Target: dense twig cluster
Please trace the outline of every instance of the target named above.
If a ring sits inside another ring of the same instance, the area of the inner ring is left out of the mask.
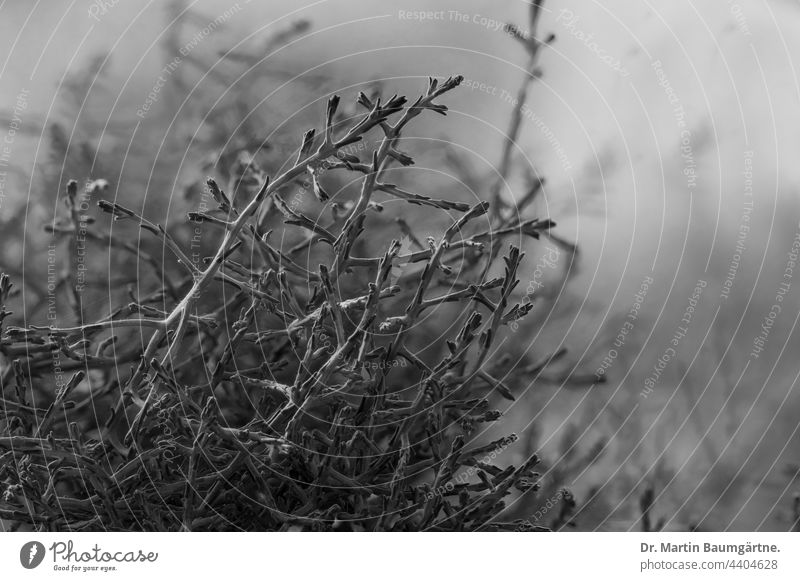
[[[487,201],[472,206],[408,192],[386,181],[385,172],[393,164],[412,165],[413,159],[398,148],[402,130],[424,112],[447,113],[437,99],[462,81],[456,77],[440,81],[431,78],[425,94],[409,105],[404,97],[357,97],[367,112],[354,120],[338,117],[339,96],[329,99],[323,132],[307,131],[294,161],[274,179],[264,178],[255,196],[240,208],[212,178],[206,185],[218,208],[190,214],[192,223],[223,232],[214,255],[198,262],[165,229],[117,203],[100,200],[98,206],[118,220],[132,221],[155,237],[186,271],[177,276],[146,256],[161,279],[161,286],[89,324],[78,305],[79,326],[3,326],[0,422],[0,518],[49,530],[272,530],[303,529],[376,530],[435,530],[518,529],[519,524],[499,521],[510,493],[536,489],[535,455],[520,466],[502,468],[489,461],[517,439],[512,435],[484,445],[474,444],[479,426],[501,417],[489,404],[496,393],[513,400],[512,389],[495,370],[502,360],[497,354],[503,329],[529,312],[532,305],[513,303],[523,254],[514,245],[507,248],[501,276],[486,276],[509,235],[537,237],[553,225],[549,220],[489,219]],[[379,193],[406,203],[440,209],[454,217],[441,235],[421,242],[404,221],[400,223],[414,250],[393,240],[383,252],[360,257],[368,214],[382,208],[375,198]],[[70,215],[49,229],[55,236],[74,237],[79,220],[90,241],[114,245],[115,251],[137,253],[137,247],[95,231],[93,221],[74,212],[80,197],[72,181],[66,189]],[[281,196],[306,175],[318,201],[331,207],[330,223],[306,215]],[[348,171],[360,178],[360,194],[348,204],[332,201],[320,179],[323,172]],[[451,338],[442,343],[428,336],[425,320],[435,312],[453,319]],[[286,229],[306,232],[299,244],[276,243],[266,225],[281,215]],[[366,161],[347,149],[373,131],[381,137]],[[0,282],[0,303],[5,304],[13,288],[5,274]],[[80,196],[95,197],[102,188],[93,182]]]

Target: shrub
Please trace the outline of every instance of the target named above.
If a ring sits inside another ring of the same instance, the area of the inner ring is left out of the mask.
[[[339,96],[329,99],[322,132],[306,131],[295,158],[273,180],[263,176],[252,199],[234,200],[211,178],[206,191],[216,207],[188,214],[199,239],[217,241],[213,254],[205,258],[179,244],[166,229],[116,202],[98,200],[100,210],[142,228],[179,262],[180,276],[158,256],[142,256],[135,245],[99,229],[98,220],[84,212],[105,187],[103,181],[66,185],[67,214],[49,229],[69,242],[72,267],[81,244],[100,243],[150,264],[160,283],[141,296],[130,290],[130,302],[87,324],[79,293],[75,296],[77,326],[2,326],[2,407],[0,413],[0,518],[45,530],[512,530],[539,528],[533,523],[502,521],[506,501],[514,491],[536,493],[535,454],[518,466],[498,467],[493,460],[517,439],[512,433],[488,444],[476,444],[482,427],[502,417],[490,404],[496,395],[513,400],[512,388],[497,378],[503,333],[533,308],[512,300],[524,254],[507,240],[539,237],[553,222],[489,211],[489,202],[470,205],[409,192],[382,179],[391,164],[412,165],[413,158],[399,149],[402,131],[418,116],[448,111],[437,99],[463,81],[458,77],[430,81],[425,94],[409,104],[404,97],[357,96],[365,114],[338,116]],[[365,230],[375,227],[371,215],[382,210],[376,195],[444,212],[450,224],[436,237],[422,238],[400,219],[398,236],[379,248],[380,231],[365,244]],[[358,198],[345,202],[330,197],[321,179],[326,172],[347,172],[361,180]],[[328,212],[312,218],[282,196],[301,180]],[[363,160],[352,148],[374,134],[380,139]],[[6,305],[14,291],[8,276],[0,278],[0,303]],[[265,229],[278,215],[284,220],[279,233]],[[68,268],[72,288],[81,269]],[[502,275],[488,276],[501,257]],[[447,340],[436,337],[443,325]],[[3,307],[0,322],[11,314]]]

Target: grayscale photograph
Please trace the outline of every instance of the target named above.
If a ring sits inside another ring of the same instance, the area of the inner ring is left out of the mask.
[[[636,572],[671,568],[662,559],[734,559],[762,579],[795,549],[758,534],[800,532],[800,84],[794,61],[800,54],[800,4],[787,0],[399,0],[72,0],[0,0],[0,527],[12,539],[8,569],[95,570],[156,571],[151,533],[401,532],[492,533],[486,542],[515,542],[518,533],[630,533],[624,556]],[[79,535],[111,532],[143,533],[113,550]],[[568,535],[527,535],[524,543],[559,536],[569,562]],[[447,558],[467,567],[468,550]]]

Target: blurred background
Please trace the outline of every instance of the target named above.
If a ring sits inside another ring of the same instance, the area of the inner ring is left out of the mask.
[[[521,434],[522,442],[504,452],[514,464],[531,448],[542,453],[544,488],[536,500],[521,501],[514,509],[522,519],[556,509],[566,485],[578,503],[571,521],[581,530],[640,530],[644,511],[656,525],[672,530],[788,530],[797,526],[800,455],[798,412],[799,281],[800,89],[793,58],[800,48],[800,7],[784,0],[651,3],[646,0],[546,1],[536,36],[555,38],[541,50],[513,152],[513,167],[500,192],[513,205],[538,178],[546,180],[540,196],[523,213],[555,220],[557,237],[531,244],[520,290],[535,289],[534,319],[520,326],[508,347],[534,359],[565,346],[569,351],[547,375],[523,384],[501,427]],[[336,2],[217,0],[28,2],[11,0],[0,4],[0,266],[23,289],[15,315],[26,324],[42,324],[46,318],[48,238],[42,229],[62,213],[65,181],[108,180],[105,199],[114,199],[173,229],[179,238],[186,211],[197,211],[206,174],[242,185],[236,195],[247,196],[246,177],[255,165],[273,174],[296,149],[303,131],[315,125],[331,92],[351,100],[361,90],[416,95],[431,76],[464,75],[465,85],[448,96],[448,120],[432,119],[413,130],[406,148],[424,152],[404,178],[438,198],[486,199],[496,178],[514,101],[530,67],[525,49],[504,27],[511,22],[527,35],[529,2],[352,0]],[[97,291],[85,306],[99,313],[108,308],[109,287],[135,283],[147,275],[147,263],[110,263],[109,252],[98,252],[88,276]],[[133,230],[118,233],[146,249]],[[416,223],[434,219],[421,211]]]

